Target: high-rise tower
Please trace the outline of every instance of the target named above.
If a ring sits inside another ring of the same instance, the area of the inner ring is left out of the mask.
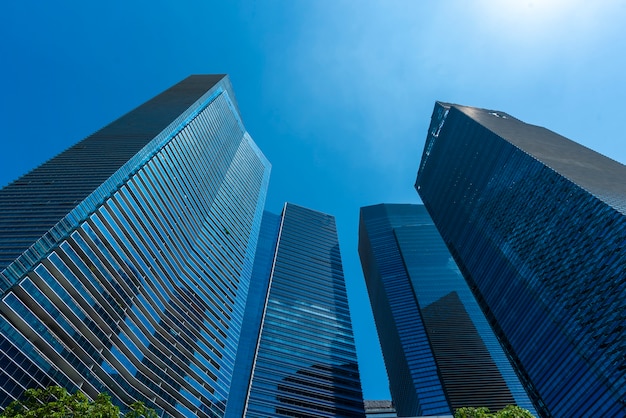
[[[263,222],[263,231],[259,249],[276,248],[271,257],[261,256],[255,264],[255,273],[269,277],[267,293],[260,297],[252,294],[246,317],[261,324],[253,329],[260,330],[252,367],[245,407],[245,417],[291,416],[304,417],[364,417],[364,407],[341,258],[334,217],[326,214],[287,203],[280,217],[266,213]]]
[[[228,396],[271,166],[249,136],[242,123],[229,80],[224,76],[191,76],[0,190],[0,407],[21,395],[25,388],[57,384],[93,395],[106,390],[117,402],[126,404],[139,399],[171,416],[222,416]]]
[[[489,407],[493,412],[513,403],[533,411],[532,404],[474,298],[424,207],[420,205],[402,204],[383,204],[360,208],[359,252],[390,383],[390,388],[398,416],[437,415],[451,415],[457,408],[470,406]]]
[[[418,174],[416,188],[464,276],[534,399],[538,412],[544,416],[626,416],[626,268],[626,167],[546,129],[524,123],[503,112],[436,103]]]

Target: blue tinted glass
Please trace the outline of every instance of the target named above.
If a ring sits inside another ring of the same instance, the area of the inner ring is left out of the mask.
[[[524,123],[504,113],[437,103],[416,185],[417,190],[488,319],[541,414],[559,416],[625,416],[626,382],[626,329],[622,326],[626,300],[621,294],[626,263],[623,247],[626,231],[624,187],[625,167],[548,130]]]
[[[81,189],[80,197],[51,184],[49,192],[72,200],[73,206],[49,218],[61,226],[40,240],[51,225],[30,240],[39,244],[18,261],[8,260],[0,282],[21,282],[20,290],[3,299],[4,309],[14,312],[11,317],[1,317],[14,327],[16,335],[6,334],[15,344],[36,333],[38,355],[32,354],[40,369],[68,388],[75,382],[91,397],[106,390],[120,404],[142,399],[167,415],[196,413],[206,417],[223,415],[232,377],[270,170],[269,163],[243,128],[228,78],[199,76],[190,78],[96,134],[32,172],[29,178],[52,178],[67,187],[68,180]],[[20,196],[0,191],[0,204],[31,205],[39,201],[33,189]]]
[[[280,220],[276,249],[272,259],[268,294],[250,386],[246,412],[246,417],[263,417],[280,415],[332,417],[339,416],[364,416],[363,402],[337,235],[333,217],[287,203]],[[270,269],[266,262],[264,274]],[[270,259],[267,253],[265,259]]]

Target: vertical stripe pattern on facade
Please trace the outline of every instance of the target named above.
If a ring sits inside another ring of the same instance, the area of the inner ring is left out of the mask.
[[[399,416],[438,415],[446,415],[452,412],[447,402],[444,390],[439,379],[436,363],[430,349],[425,327],[402,257],[394,237],[391,220],[384,205],[361,208],[359,228],[359,252],[372,308],[390,384],[390,390]]]
[[[25,272],[44,256],[57,241],[65,236],[109,197],[111,193],[127,180],[129,176],[168,141],[222,91],[226,91],[233,98],[230,82],[222,75],[191,76],[103,128],[0,190],[0,290],[4,289],[22,277]]]
[[[383,204],[361,208],[359,247],[365,276],[372,300],[372,306],[390,379],[393,399],[399,414],[404,416],[442,414],[441,410],[433,411],[433,405],[443,405],[451,412],[466,406],[484,406],[496,411],[514,403],[534,412],[533,406],[473,296],[424,207],[420,205],[400,204]],[[403,339],[391,338],[384,342],[389,329],[398,330]],[[378,288],[390,295],[383,304],[377,294]],[[434,372],[416,361],[435,366]],[[411,375],[413,380],[407,380],[407,375]],[[395,381],[404,382],[402,387]],[[416,396],[419,403],[414,405]],[[435,404],[432,397],[440,403]]]
[[[168,416],[223,416],[228,395],[269,176],[269,164],[242,126],[227,78],[215,84],[209,76],[205,79],[206,93],[173,119],[178,127],[182,116],[185,123],[170,134],[158,136],[142,150],[139,166],[124,167],[126,179],[63,238],[50,245],[50,251],[4,294],[0,303],[3,353],[14,360],[0,365],[8,383],[0,385],[0,404],[5,405],[29,387],[54,383],[73,389],[79,388],[90,396],[105,391],[123,405],[141,399]],[[177,85],[179,96],[199,82],[197,77]],[[149,116],[139,122],[149,124]]]

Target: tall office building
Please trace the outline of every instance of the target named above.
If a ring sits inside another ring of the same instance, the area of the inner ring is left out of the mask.
[[[416,188],[462,272],[532,395],[542,416],[626,416],[626,250],[626,167],[546,129],[524,123],[503,112],[436,103],[417,178]]]
[[[107,391],[117,403],[127,404],[139,398],[169,416],[223,416],[230,387],[271,166],[244,129],[229,81],[225,76],[191,76],[0,190],[0,407],[20,396],[26,388],[56,384],[91,395]]]
[[[469,406],[485,406],[494,412],[514,403],[534,412],[532,404],[473,296],[424,207],[420,205],[400,204],[383,204],[360,208],[359,252],[390,383],[391,393],[398,416],[419,416],[452,415],[456,409]]]
[[[242,364],[253,364],[246,385],[245,417],[287,416],[297,417],[364,417],[364,407],[339,246],[334,217],[292,204],[286,204],[280,217],[268,213],[264,217],[258,256],[255,265],[255,281],[268,284],[264,293],[251,293],[246,316],[249,333],[258,341],[251,357],[249,347],[241,346],[246,351]],[[268,248],[274,248],[270,255],[266,252]],[[247,370],[247,366],[241,366],[240,372]],[[242,416],[238,413],[231,416]]]

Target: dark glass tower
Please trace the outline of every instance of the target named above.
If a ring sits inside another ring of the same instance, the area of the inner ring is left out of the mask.
[[[0,190],[0,407],[21,395],[25,388],[57,384],[93,395],[105,391],[123,405],[140,398],[168,416],[222,416],[228,396],[271,166],[243,127],[229,80],[224,76],[191,76]]]
[[[262,256],[255,265],[255,273],[269,272],[269,290],[262,295],[252,294],[246,317],[261,323],[248,389],[245,411],[245,417],[289,416],[294,417],[364,417],[364,408],[339,246],[334,217],[287,203],[279,220],[273,215],[266,215],[263,222],[264,230],[259,243],[276,248],[271,257]],[[258,306],[264,306],[262,316],[258,315]]]
[[[535,401],[538,411],[542,416],[626,416],[626,410],[626,260],[626,167],[546,129],[524,123],[503,112],[436,103],[416,183],[416,188],[462,272]]]
[[[424,207],[420,205],[398,204],[384,204],[360,208],[359,252],[390,382],[390,388],[398,416],[437,415],[452,414],[456,409],[466,406],[485,406],[494,411],[511,404],[517,404],[534,412],[530,401],[478,305]]]

